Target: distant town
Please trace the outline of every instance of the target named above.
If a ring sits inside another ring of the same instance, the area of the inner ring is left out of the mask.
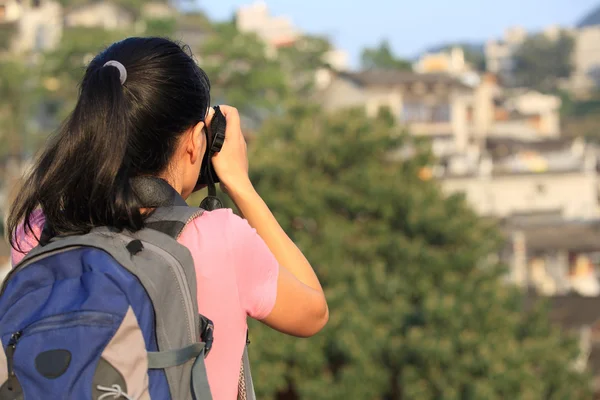
[[[518,285],[535,296],[545,296],[552,300],[554,320],[566,327],[582,333],[582,345],[592,362],[600,357],[600,327],[595,314],[587,312],[600,306],[600,95],[600,11],[600,6],[583,17],[574,27],[550,26],[540,32],[529,32],[521,27],[507,27],[504,35],[481,44],[448,44],[423,53],[415,60],[402,60],[390,53],[388,44],[364,54],[365,62],[360,70],[352,70],[345,49],[330,48],[323,56],[323,66],[316,71],[311,99],[330,111],[362,106],[371,117],[386,108],[413,136],[429,140],[437,163],[421,170],[420,179],[436,179],[446,194],[461,193],[481,216],[498,221],[506,238],[505,247],[496,256],[508,266],[507,282]],[[183,18],[175,6],[162,2],[140,2],[137,9],[106,0],[68,4],[54,0],[0,0],[0,61],[22,54],[32,55],[52,51],[58,47],[66,29],[87,28],[111,32],[125,29],[143,33],[146,21],[177,20],[175,37],[196,49],[210,34],[200,18]],[[286,16],[273,16],[263,1],[238,8],[233,21],[240,32],[256,34],[264,43],[268,54],[274,57],[279,49],[296,46],[305,33]],[[28,164],[0,154],[0,216],[6,214],[10,188]],[[0,241],[0,272],[10,269],[8,244]],[[57,86],[57,82],[50,80],[43,83],[48,89]],[[0,107],[0,116],[7,112]]]
[[[437,163],[421,171],[421,179],[436,179],[447,194],[462,193],[480,215],[499,220],[507,239],[505,249],[498,255],[510,268],[507,280],[539,295],[552,297],[574,310],[581,298],[600,303],[599,265],[600,261],[600,187],[598,177],[600,166],[600,119],[594,120],[595,111],[581,116],[565,112],[565,100],[577,105],[594,104],[600,85],[600,12],[600,7],[582,18],[580,23],[572,27],[549,26],[541,32],[531,32],[519,27],[508,27],[502,38],[492,38],[482,46],[451,44],[422,54],[405,68],[350,68],[348,54],[342,49],[331,49],[324,56],[325,66],[315,72],[313,97],[326,111],[361,106],[373,117],[383,108],[387,108],[412,135],[430,140]],[[159,2],[143,2],[137,14],[122,5],[108,1],[83,2],[67,7],[55,0],[0,0],[0,43],[3,57],[21,53],[50,51],[60,44],[63,29],[75,27],[99,28],[107,31],[140,25],[140,16],[154,19],[171,18],[179,12],[172,6]],[[295,45],[304,33],[285,16],[272,16],[264,1],[238,8],[234,19],[238,31],[254,33],[266,43],[268,52]],[[189,22],[177,25],[177,38],[194,46],[206,39],[207,33],[203,27]],[[527,59],[536,52],[558,56],[552,69],[536,70],[545,60]],[[0,211],[5,212],[9,186],[7,178],[0,185]],[[0,264],[8,264],[8,245],[0,243]],[[23,166],[15,166],[7,159],[0,168],[4,171],[22,170]],[[592,323],[584,318],[576,324],[578,328]],[[590,118],[591,125],[584,125],[584,118]]]
[[[516,72],[519,48],[534,34],[551,42],[567,37],[572,41],[572,68],[567,77],[556,77],[554,85],[579,100],[594,94],[600,84],[600,9],[584,17],[577,27],[550,26],[542,32],[531,33],[520,27],[509,28],[502,39],[491,39],[480,49],[457,45],[422,54],[408,69],[376,69],[350,70],[347,53],[342,49],[332,49],[324,55],[327,67],[318,70],[315,77],[315,98],[328,110],[360,106],[373,116],[383,107],[388,108],[413,135],[430,139],[438,164],[423,172],[422,179],[438,179],[446,192],[461,192],[481,215],[502,219],[511,240],[504,256],[512,267],[511,280],[525,287],[531,287],[548,296],[575,292],[585,296],[600,296],[600,286],[594,271],[600,248],[599,221],[598,146],[576,132],[565,132],[561,119],[562,97],[519,82]],[[100,1],[65,7],[55,0],[0,0],[0,29],[17,33],[5,38],[4,54],[50,51],[60,43],[63,29],[81,27],[114,30],[139,24],[138,17],[127,8],[109,1]],[[292,46],[303,34],[287,17],[271,15],[265,2],[259,2],[238,9],[235,19],[238,30],[257,34],[273,53],[279,48]],[[144,1],[138,14],[156,19],[173,17],[178,11],[167,3]],[[176,37],[193,45],[205,39],[206,34],[201,27],[181,24]]]

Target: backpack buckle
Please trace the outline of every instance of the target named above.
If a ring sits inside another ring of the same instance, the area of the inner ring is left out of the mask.
[[[205,357],[208,355],[212,347],[214,338],[213,336],[214,332],[214,325],[212,321],[205,317],[201,316],[201,339],[205,344]]]

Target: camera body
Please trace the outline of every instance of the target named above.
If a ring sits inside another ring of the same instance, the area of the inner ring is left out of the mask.
[[[202,162],[199,179],[197,186],[204,186],[212,184],[219,183],[220,179],[216,173],[212,164],[212,156],[221,150],[225,140],[226,124],[226,119],[218,106],[213,106],[214,112],[210,125],[206,130],[207,142],[207,148]]]

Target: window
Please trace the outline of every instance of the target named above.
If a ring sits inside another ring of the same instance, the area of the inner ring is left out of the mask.
[[[430,105],[418,102],[411,103],[410,101],[403,104],[402,121],[409,123],[421,122],[422,123],[449,122],[451,118],[451,107],[448,103]]]
[[[443,104],[439,105],[433,106],[432,115],[432,121],[435,122],[449,122],[450,120],[450,105],[448,104]]]
[[[45,26],[41,25],[38,25],[36,29],[35,37],[34,50],[39,51],[41,51],[45,49],[46,41],[46,31]]]
[[[536,192],[541,195],[546,194],[546,186],[544,184],[540,183],[536,184]]]
[[[429,117],[429,108],[425,105],[421,103],[405,103],[403,109],[403,118],[402,118],[404,122],[421,122],[426,121]]]

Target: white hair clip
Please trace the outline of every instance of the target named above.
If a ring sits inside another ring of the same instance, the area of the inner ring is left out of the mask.
[[[120,78],[120,82],[122,86],[125,82],[127,78],[127,71],[124,65],[118,61],[114,60],[110,60],[103,65],[103,67],[109,66],[113,66],[119,70]]]

